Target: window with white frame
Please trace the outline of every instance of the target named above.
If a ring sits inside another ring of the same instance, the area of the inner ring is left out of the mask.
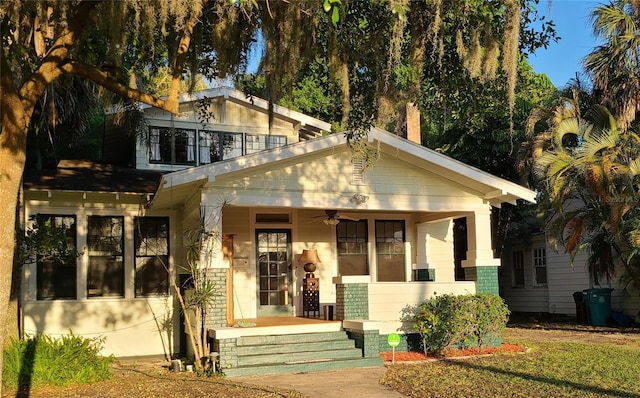
[[[87,282],[87,297],[124,297],[124,218],[120,216],[89,216],[87,228],[87,243],[88,259]]]
[[[517,250],[512,253],[512,287],[524,287],[525,283],[524,262],[524,252],[521,250]]]
[[[539,248],[533,248],[533,259],[534,281],[536,286],[547,286],[547,267],[546,250],[543,246]]]
[[[375,225],[376,248],[377,262],[378,281],[384,282],[395,281],[406,281],[405,270],[405,222],[402,220],[376,220]]]
[[[336,226],[337,251],[338,257],[338,269],[339,275],[369,275],[368,258],[368,231],[367,220],[352,221],[350,220],[342,220]]]
[[[134,259],[135,273],[135,296],[139,297],[168,294],[169,284],[169,219],[166,217],[136,217],[134,221],[134,239],[135,255]]]
[[[53,256],[39,255],[36,261],[36,296],[38,300],[61,299],[76,299],[77,295],[76,287],[77,275],[77,258],[73,255],[64,255],[64,253],[53,253]],[[53,215],[39,214],[35,217],[37,226],[44,228],[48,228],[51,232],[50,236],[57,235],[59,230],[66,241],[66,246],[75,248],[77,246],[76,235],[76,217],[72,215]]]

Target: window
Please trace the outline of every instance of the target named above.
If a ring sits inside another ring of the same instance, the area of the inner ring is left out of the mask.
[[[512,287],[524,287],[525,282],[524,279],[524,255],[523,251],[520,250],[512,252]]]
[[[534,270],[535,286],[546,286],[547,282],[547,275],[546,252],[546,248],[535,248],[533,251],[533,260]]]
[[[88,221],[87,249],[89,259],[87,279],[87,297],[98,297],[109,296],[124,297],[124,236],[123,229],[124,221],[123,217],[97,216],[89,216]]]
[[[246,134],[246,153],[249,154],[254,153],[265,150],[280,147],[286,145],[286,136],[272,135]]]
[[[66,244],[74,249],[67,255],[64,253],[56,253],[56,255],[49,257],[39,255],[37,259],[36,294],[38,300],[53,299],[76,299],[77,261],[75,249],[76,247],[76,221],[75,216],[55,215],[38,215],[36,218],[37,225],[42,228],[51,228],[53,232],[60,229],[66,238]]]
[[[366,220],[356,221],[342,220],[336,227],[338,262],[338,269],[339,275],[369,275],[367,247],[368,240],[367,235],[368,228]]]
[[[199,136],[199,148],[200,164],[206,164],[234,158],[243,155],[243,133],[230,133],[211,131],[200,131]]]
[[[151,128],[149,140],[149,159],[151,162],[176,164],[195,164],[195,130],[162,128]]]
[[[378,281],[405,281],[405,225],[404,221],[385,221],[377,220],[375,224],[376,247],[377,255]]]
[[[134,237],[135,255],[135,291],[136,297],[167,294],[169,285],[169,262],[169,220],[165,217],[136,217],[134,226],[135,230]]]

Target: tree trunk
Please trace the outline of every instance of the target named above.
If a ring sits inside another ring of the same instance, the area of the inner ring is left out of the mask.
[[[11,288],[15,242],[16,203],[25,163],[27,124],[28,117],[18,96],[14,93],[4,84],[7,77],[3,75],[2,80],[3,93],[0,97],[0,104],[2,129],[0,133],[0,236],[3,236],[0,240],[0,326],[0,347],[4,347],[7,332],[6,327],[7,323]],[[0,376],[2,373],[3,363],[2,350],[0,349]],[[2,387],[0,382],[0,396]]]

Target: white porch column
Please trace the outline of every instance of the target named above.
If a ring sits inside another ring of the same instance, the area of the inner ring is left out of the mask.
[[[467,216],[467,239],[468,247],[466,260],[462,260],[462,267],[465,268],[465,280],[476,280],[476,289],[478,293],[491,293],[498,294],[498,267],[500,264],[500,259],[494,258],[492,246],[491,221],[491,212],[489,207],[485,210],[477,210],[473,213]]]

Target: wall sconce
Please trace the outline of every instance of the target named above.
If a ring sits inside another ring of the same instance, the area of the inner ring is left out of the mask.
[[[313,272],[315,272],[317,263],[322,263],[318,256],[316,249],[304,249],[300,257],[299,256],[298,262],[304,264],[303,268],[307,273],[306,278],[314,278]]]
[[[357,193],[350,198],[350,202],[354,204],[359,205],[365,203],[369,198],[368,196]]]

